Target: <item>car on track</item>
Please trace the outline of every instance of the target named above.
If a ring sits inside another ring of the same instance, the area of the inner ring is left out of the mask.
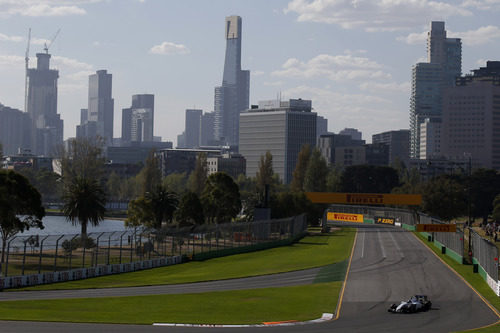
[[[393,304],[389,307],[388,312],[399,313],[414,313],[423,311],[427,311],[431,309],[432,303],[426,295],[414,295],[407,301],[403,301],[399,304]]]

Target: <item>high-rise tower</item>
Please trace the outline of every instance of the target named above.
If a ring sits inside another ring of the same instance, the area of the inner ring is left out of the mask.
[[[242,21],[240,16],[230,16],[226,18],[225,34],[226,42],[226,50],[222,85],[215,88],[214,108],[215,112],[214,130],[215,138],[225,144],[234,146],[239,144],[239,115],[241,111],[248,109],[249,105],[249,88],[250,72],[247,70],[241,70],[241,51],[242,29]]]
[[[200,147],[201,126],[201,122],[202,116],[203,111],[199,109],[187,109],[185,116],[185,142],[184,146],[187,148],[196,148]]]
[[[58,71],[50,68],[50,55],[47,48],[45,53],[37,53],[37,68],[31,68],[27,70],[27,88],[28,86],[26,108],[32,122],[31,139],[31,148],[33,153],[38,155],[51,156],[55,155],[55,148],[63,143],[63,121],[57,113],[57,82],[59,75]]]
[[[445,22],[433,21],[431,24],[431,30],[428,34],[427,47],[428,63],[417,63],[412,70],[412,87],[410,103],[410,157],[415,158],[419,158],[420,154],[420,128],[427,118],[433,121],[440,121],[442,114],[442,100],[443,88],[455,85],[455,79],[461,75],[461,40],[458,38],[446,38]]]
[[[153,142],[154,138],[153,136],[154,122],[154,94],[139,94],[132,96],[132,106],[126,109],[122,109],[122,145],[127,145],[131,142]]]
[[[112,97],[112,74],[108,74],[106,70],[98,70],[96,73],[89,76],[88,116],[87,119],[89,123],[95,122],[95,133],[105,140],[105,145],[111,146],[113,142],[114,101]]]

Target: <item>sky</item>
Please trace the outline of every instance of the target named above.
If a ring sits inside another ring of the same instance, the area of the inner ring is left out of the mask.
[[[409,128],[409,107],[412,66],[418,62],[426,62],[426,37],[431,21],[445,21],[448,37],[462,38],[462,74],[486,65],[486,60],[500,60],[500,0],[377,0],[96,0],[0,0],[0,103],[23,110],[24,106],[24,59],[27,43],[28,28],[32,29],[30,52],[30,67],[36,67],[36,54],[60,31],[49,50],[52,55],[51,66],[59,70],[58,111],[64,121],[64,138],[74,137],[80,118],[80,109],[88,106],[88,76],[97,70],[105,69],[113,75],[114,121],[114,137],[121,137],[121,109],[130,107],[132,94],[150,93],[155,95],[155,135],[174,142],[185,126],[185,109],[196,108],[209,112],[214,108],[214,87],[221,85],[225,50],[224,28],[225,16],[236,15],[242,16],[242,69],[250,70],[250,104],[258,104],[259,100],[300,98],[312,100],[314,112],[328,119],[328,130],[337,133],[345,127],[358,128],[369,143],[374,133]]]

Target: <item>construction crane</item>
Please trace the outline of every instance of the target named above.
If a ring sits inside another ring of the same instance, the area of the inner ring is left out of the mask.
[[[27,106],[28,84],[28,79],[29,59],[29,54],[31,38],[31,28],[29,28],[28,35],[26,52],[25,53],[25,100],[24,111],[27,112]]]
[[[50,39],[48,46],[47,43],[44,43],[44,50],[47,55],[49,50],[49,49],[57,37],[61,29],[58,29],[57,31],[51,40]]]

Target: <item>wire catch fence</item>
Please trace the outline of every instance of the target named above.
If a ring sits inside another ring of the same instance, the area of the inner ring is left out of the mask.
[[[2,277],[36,274],[47,272],[69,271],[79,268],[88,268],[109,265],[131,263],[146,260],[175,256],[186,256],[191,258],[200,254],[217,253],[237,248],[254,246],[277,241],[292,239],[306,232],[307,224],[305,215],[290,218],[264,221],[237,223],[229,223],[179,228],[164,228],[156,230],[137,228],[124,231],[93,233],[89,233],[85,239],[79,234],[16,236],[6,242],[5,251],[2,255],[4,259],[0,272]]]

